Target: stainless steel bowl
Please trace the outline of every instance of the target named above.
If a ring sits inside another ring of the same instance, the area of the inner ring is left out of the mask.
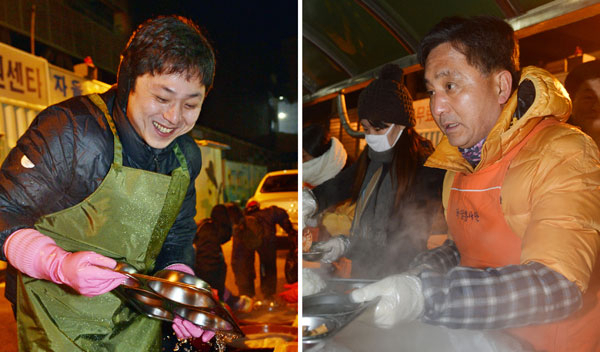
[[[170,321],[177,315],[205,328],[219,332],[229,333],[238,336],[245,335],[229,312],[213,296],[211,287],[204,281],[194,276],[171,270],[163,270],[158,272],[153,276],[138,273],[134,268],[124,263],[119,263],[114,270],[120,272],[128,278],[119,288],[116,292],[125,298],[141,313],[154,318]]]
[[[340,323],[335,319],[325,317],[311,316],[302,316],[301,320],[302,330],[302,343],[315,343],[325,338],[332,336],[339,331]],[[317,334],[306,334],[322,328],[320,326],[325,326],[325,331]]]
[[[212,293],[210,285],[204,281],[199,278],[192,275],[185,274],[185,273],[173,270],[162,270],[157,272],[154,276],[158,278],[173,282],[181,283],[189,285],[195,287],[196,289],[203,290],[207,291],[208,293]]]
[[[308,251],[302,253],[302,259],[306,261],[310,261],[314,262],[319,261],[322,259],[325,254],[329,252],[329,250],[324,250],[318,249],[316,245],[314,245],[318,243],[314,243]]]
[[[306,261],[316,262],[321,260],[326,252],[324,251],[311,251],[309,252],[303,252],[302,255],[302,259]]]
[[[216,315],[206,311],[192,308],[190,307],[178,306],[173,309],[173,313],[180,316],[185,319],[210,330],[217,331],[235,331],[234,327],[231,323],[224,319]]]
[[[193,286],[183,285],[178,285],[174,283],[156,280],[148,280],[146,283],[148,287],[161,296],[165,298],[180,304],[196,307],[207,308],[211,308],[215,307],[215,302],[212,298],[210,292],[205,290],[199,289]]]
[[[163,302],[161,298],[146,291],[123,288],[120,291],[137,310],[143,314],[152,318],[155,318],[167,321],[172,321],[174,317],[171,312],[163,307]]]
[[[126,287],[121,290],[130,298],[132,298],[142,303],[153,307],[160,308],[164,308],[164,300],[161,296],[150,291],[146,290],[142,288],[132,288]]]
[[[114,270],[117,271],[119,271],[131,274],[137,273],[137,270],[133,267],[126,263],[122,262],[117,262],[117,264]]]
[[[139,288],[142,284],[133,274],[137,273],[136,269],[129,265],[125,263],[121,262],[117,262],[117,266],[112,270],[122,274],[126,276],[126,280],[121,284],[124,286],[134,288]]]
[[[153,318],[171,322],[173,320],[173,316],[172,313],[164,309],[150,306],[142,304],[138,304],[137,307],[138,311],[151,318]]]
[[[352,302],[348,294],[318,294],[316,295],[307,296],[303,298],[303,315],[312,316],[321,316],[325,315],[330,316],[335,316],[352,314],[364,308],[365,304]]]

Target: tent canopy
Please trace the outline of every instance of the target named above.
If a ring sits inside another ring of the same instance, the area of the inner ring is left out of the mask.
[[[513,26],[520,41],[522,65],[545,63],[563,58],[574,52],[576,46],[584,47],[587,51],[600,50],[600,45],[592,33],[600,33],[600,1],[580,0],[427,0],[411,1],[389,0],[304,0],[302,14],[302,59],[303,101],[305,105],[332,98],[341,91],[347,92],[360,89],[369,82],[384,64],[391,62],[397,63],[408,73],[421,70],[415,57],[419,41],[432,27],[444,17],[456,15],[464,16],[489,15],[504,19]],[[550,46],[542,35],[560,29],[560,33],[554,33],[554,38],[562,36],[560,40],[554,40]],[[589,25],[577,27],[577,23],[587,19],[594,23],[596,31],[590,32]]]

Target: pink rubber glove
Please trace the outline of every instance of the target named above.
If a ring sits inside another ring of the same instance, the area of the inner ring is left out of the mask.
[[[193,269],[186,265],[181,263],[176,263],[178,264],[172,264],[166,267],[165,270],[172,270],[181,272],[185,273],[189,275],[195,276]]]
[[[70,253],[57,246],[54,240],[33,229],[22,229],[15,232],[8,237],[4,245],[4,250],[9,263],[23,273],[35,278],[48,280],[58,284],[65,284],[71,287],[84,296],[94,296],[109,292],[124,282],[127,276],[99,267],[115,268],[116,261],[112,259],[90,251]]]
[[[172,327],[176,335],[180,339],[197,338],[201,338],[203,342],[207,342],[211,340],[214,336],[215,332],[208,330],[203,329],[199,326],[189,321],[184,319],[177,315],[175,316]]]
[[[216,334],[212,331],[203,329],[199,326],[179,316],[175,315],[172,326],[173,329],[179,339],[198,338],[202,338],[202,342],[207,342]],[[179,271],[191,275],[195,275],[194,271],[188,266],[184,264],[179,263],[177,264],[172,264],[164,269]]]

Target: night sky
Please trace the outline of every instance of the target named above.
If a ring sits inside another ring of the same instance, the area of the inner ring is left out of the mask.
[[[203,29],[216,51],[217,65],[214,87],[204,104],[199,123],[211,128],[258,144],[265,139],[265,130],[268,130],[269,118],[274,112],[267,107],[269,96],[275,97],[282,96],[293,102],[297,101],[297,2],[293,1],[163,1],[131,0],[133,27],[135,27],[146,19],[157,15],[176,14],[191,18]]]

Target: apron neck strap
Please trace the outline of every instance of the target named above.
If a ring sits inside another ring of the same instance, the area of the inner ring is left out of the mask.
[[[114,157],[113,162],[119,165],[122,165],[122,146],[112,117],[109,112],[105,102],[101,99],[99,95],[94,93],[94,94],[87,95],[91,101],[103,112],[113,134],[114,142]]]
[[[175,143],[174,148],[174,152],[179,162],[181,170],[186,174],[190,174],[188,172],[187,162],[185,156],[179,147],[178,143]]]

